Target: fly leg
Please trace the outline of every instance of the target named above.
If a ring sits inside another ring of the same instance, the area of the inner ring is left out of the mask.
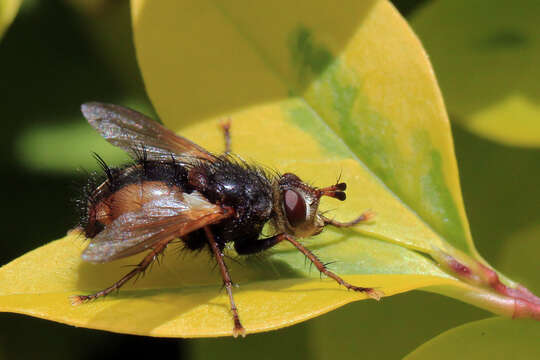
[[[257,240],[259,239],[246,240],[242,241],[240,240],[234,242],[234,246],[236,251],[239,255],[246,255],[258,253],[266,250],[274,246],[280,242],[284,239],[284,234],[279,234],[268,238]]]
[[[231,137],[230,135],[231,119],[229,118],[226,119],[221,121],[220,124],[224,134],[225,144],[225,154],[229,154],[231,151]]]
[[[219,248],[212,233],[209,228],[210,227],[205,226],[204,229],[209,242],[211,246],[213,252],[219,265],[224,284],[229,297],[230,305],[234,321],[233,335],[235,338],[239,335],[245,336],[245,330],[242,325],[240,321],[237,308],[233,297],[232,290],[232,282],[226,265],[223,258],[223,253]]]
[[[121,287],[128,281],[136,275],[143,273],[154,260],[163,252],[167,245],[172,239],[166,239],[166,241],[159,242],[156,246],[153,247],[151,252],[147,255],[144,258],[135,268],[115,283],[107,288],[100,291],[96,293],[89,295],[77,295],[70,297],[72,305],[78,305],[87,301],[90,301],[105,296]]]
[[[342,228],[348,227],[352,227],[360,223],[370,221],[375,215],[373,212],[368,210],[363,213],[357,218],[349,222],[339,222],[332,219],[330,219],[323,217],[324,224]]]
[[[301,252],[315,265],[320,272],[333,279],[348,289],[353,290],[358,292],[362,292],[374,299],[379,300],[385,294],[373,288],[359,287],[350,284],[334,273],[328,270],[324,264],[308,249],[306,248],[293,237],[292,236],[283,234],[283,239],[289,241],[293,245]]]

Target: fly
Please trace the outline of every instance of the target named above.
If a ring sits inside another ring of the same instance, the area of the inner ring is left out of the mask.
[[[145,271],[173,240],[180,239],[188,250],[208,248],[216,259],[230,303],[234,323],[233,336],[246,336],[233,295],[233,284],[222,253],[227,243],[232,243],[240,256],[264,251],[285,240],[301,252],[323,273],[348,289],[364,293],[377,300],[383,295],[379,290],[351,285],[332,272],[308,249],[297,240],[319,234],[325,226],[351,227],[370,219],[372,213],[366,212],[351,222],[340,222],[327,218],[318,209],[322,195],[345,201],[346,183],[339,183],[323,188],[315,188],[305,183],[297,176],[291,173],[280,175],[270,174],[262,168],[248,164],[230,155],[229,123],[224,125],[226,150],[224,155],[215,155],[164,127],[141,113],[116,105],[93,102],[82,105],[81,110],[88,122],[108,141],[126,151],[135,159],[135,163],[119,168],[109,168],[101,158],[97,157],[107,177],[101,184],[88,186],[82,206],[83,212],[81,227],[86,237],[92,240],[82,254],[82,260],[94,263],[104,263],[147,251],[148,253],[138,265],[113,285],[91,295],[78,295],[71,298],[74,305],[105,296],[118,289],[135,276]],[[263,226],[269,222],[275,231],[271,237],[260,237]]]

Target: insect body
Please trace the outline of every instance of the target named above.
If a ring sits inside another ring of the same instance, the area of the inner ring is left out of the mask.
[[[144,271],[172,240],[180,239],[189,250],[209,248],[217,260],[230,302],[234,322],[233,335],[245,334],[232,293],[232,282],[223,257],[223,250],[228,242],[232,242],[237,253],[243,255],[264,251],[283,241],[289,242],[310,259],[320,271],[348,289],[365,293],[378,300],[383,294],[375,289],[351,285],[327,269],[323,263],[296,239],[319,234],[326,225],[350,227],[369,219],[371,213],[365,213],[349,223],[341,223],[325,217],[318,211],[320,198],[325,195],[345,201],[346,183],[340,183],[324,188],[314,188],[304,183],[296,175],[289,173],[281,175],[270,174],[260,167],[250,165],[230,155],[228,126],[224,127],[227,147],[225,155],[216,156],[188,140],[177,135],[142,114],[120,106],[100,103],[82,104],[82,112],[91,125],[109,142],[124,149],[136,159],[135,164],[112,170],[98,157],[107,176],[105,182],[87,189],[81,226],[85,234],[91,241],[82,256],[83,260],[99,264],[146,251],[147,255],[134,269],[110,287],[91,295],[79,295],[72,298],[74,304],[98,298],[118,289],[132,277]],[[261,238],[262,227],[269,221],[275,230],[273,237]]]

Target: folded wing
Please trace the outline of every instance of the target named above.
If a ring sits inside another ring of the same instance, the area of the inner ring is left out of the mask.
[[[210,203],[198,191],[190,194],[183,193],[181,197],[173,194],[165,195],[160,199],[144,203],[140,210],[123,214],[116,219],[102,231],[94,237],[82,255],[83,260],[96,263],[102,263],[129,256],[151,248],[159,242],[163,241],[167,242],[208,225],[218,222],[232,215],[232,210]]]

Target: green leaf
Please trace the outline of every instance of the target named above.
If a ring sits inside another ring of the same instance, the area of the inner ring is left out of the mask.
[[[472,358],[480,360],[513,359],[535,359],[540,358],[540,348],[538,340],[540,339],[540,322],[532,320],[517,321],[510,319],[493,318],[474,322],[449,330],[424,344],[407,356],[405,360],[439,359],[443,360],[447,359]]]
[[[538,15],[540,11],[540,3],[536,0],[521,0],[510,2],[503,0],[456,0],[441,0],[430,3],[413,16],[411,23],[427,50],[433,63],[450,112],[457,122],[468,129],[487,138],[507,144],[521,146],[540,146],[540,84],[538,80],[540,76],[540,33],[538,29]]]
[[[137,1],[132,2],[135,44],[147,90],[164,124],[213,152],[222,152],[223,139],[217,121],[230,116],[233,120],[233,151],[243,158],[283,172],[293,172],[317,186],[333,185],[340,174],[348,184],[348,200],[339,204],[328,198],[321,207],[341,221],[351,220],[369,208],[377,213],[376,221],[347,230],[327,229],[320,235],[304,242],[325,261],[336,261],[330,268],[352,283],[382,290],[387,296],[418,288],[440,292],[508,316],[538,316],[529,296],[515,312],[515,298],[525,297],[523,290],[506,287],[476,253],[470,234],[461,196],[449,124],[433,73],[422,47],[401,16],[387,1],[346,1],[337,8],[325,1],[271,2],[183,1]],[[195,337],[231,335],[232,325],[227,296],[219,291],[222,281],[203,255],[176,258],[170,248],[164,262],[135,284],[129,284],[118,295],[78,307],[70,306],[67,295],[96,291],[119,279],[123,272],[121,266],[136,263],[140,256],[102,265],[84,264],[79,257],[86,243],[74,234],[25,255],[0,269],[0,310],[27,314],[81,326],[152,336]],[[233,291],[243,323],[249,333],[279,328],[311,318],[366,296],[344,290],[331,280],[320,280],[317,271],[310,272],[303,255],[286,244],[279,244],[262,258],[240,259],[240,264],[228,261],[233,280],[240,286]]]
[[[0,39],[1,39],[6,30],[9,26],[15,17],[21,4],[21,0],[2,0],[0,3]]]

